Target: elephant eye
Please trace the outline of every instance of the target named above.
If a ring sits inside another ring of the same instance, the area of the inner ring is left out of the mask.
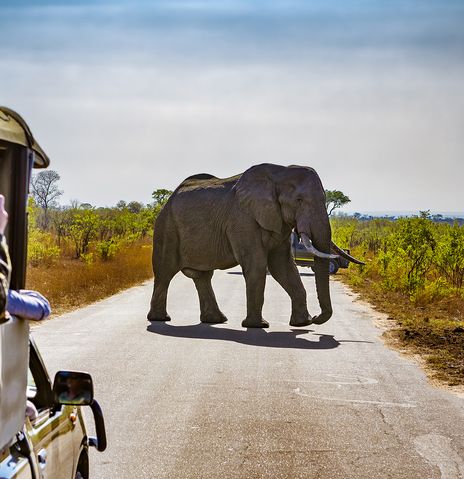
[[[297,198],[297,202],[298,204],[302,204],[303,203],[303,199],[299,198]]]

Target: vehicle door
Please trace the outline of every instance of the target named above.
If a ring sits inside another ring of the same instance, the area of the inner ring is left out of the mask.
[[[76,429],[77,410],[73,407],[61,406],[54,407],[50,379],[43,363],[34,346],[31,343],[30,358],[30,371],[28,385],[28,400],[34,405],[36,410],[32,414],[31,426],[30,438],[33,445],[34,454],[37,459],[39,471],[39,479],[63,479],[72,478],[76,460],[75,456],[77,452],[75,443],[76,437],[79,432],[79,428]]]

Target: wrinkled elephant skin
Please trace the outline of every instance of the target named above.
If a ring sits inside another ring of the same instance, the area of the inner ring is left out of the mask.
[[[241,325],[247,328],[264,328],[269,326],[262,316],[266,275],[267,269],[290,296],[292,305],[290,325],[298,327],[310,325],[313,321],[307,310],[306,292],[291,254],[290,236],[293,229],[309,238],[316,249],[324,254],[315,260],[316,289],[322,313],[315,318],[317,324],[327,321],[332,315],[329,287],[329,263],[326,257],[331,247],[331,231],[325,204],[325,192],[317,173],[309,167],[263,164],[252,167],[240,175],[224,179],[205,174],[189,177],[178,186],[156,219],[154,231],[153,266],[155,280],[150,310],[147,317],[151,321],[170,321],[166,308],[166,302],[169,283],[175,274],[181,271],[194,281],[200,300],[201,321],[205,323],[224,323],[227,319],[219,308],[210,282],[215,269],[225,269],[241,265],[246,284],[247,315]]]

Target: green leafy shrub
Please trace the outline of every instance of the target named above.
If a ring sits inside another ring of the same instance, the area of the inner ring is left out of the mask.
[[[60,257],[60,248],[56,246],[53,237],[50,233],[44,232],[33,228],[29,233],[28,250],[28,257],[29,265],[35,267],[40,265],[49,267]]]
[[[363,278],[379,279],[385,290],[404,292],[415,302],[423,303],[447,297],[458,292],[464,293],[462,289],[464,285],[464,227],[457,224],[435,223],[431,220],[427,212],[422,212],[419,216],[399,219],[395,221],[390,219],[375,219],[362,221],[355,218],[344,217],[331,219],[334,241],[341,246],[351,248],[353,254],[366,259],[366,266],[359,268],[350,267],[350,278],[357,283]]]
[[[115,239],[111,238],[111,239],[98,242],[95,246],[95,249],[100,259],[104,261],[107,261],[114,257],[116,253],[117,253],[121,246],[121,242],[116,241]]]
[[[72,219],[67,232],[75,247],[76,258],[80,258],[82,255],[87,253],[90,245],[91,240],[95,238],[97,231],[98,219],[99,219],[97,214],[94,210],[88,209],[73,211]]]
[[[80,256],[80,260],[81,260],[87,265],[92,265],[94,262],[94,253],[92,252],[88,252],[90,253],[82,253]]]
[[[439,236],[434,258],[434,262],[438,269],[455,288],[462,288],[464,283],[464,229],[455,223],[453,226],[447,225],[443,225],[442,232]]]

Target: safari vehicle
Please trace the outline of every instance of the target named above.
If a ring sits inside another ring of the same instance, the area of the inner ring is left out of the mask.
[[[89,475],[89,449],[92,445],[101,452],[106,448],[106,433],[101,408],[93,396],[92,378],[86,372],[60,371],[56,374],[53,386],[36,345],[30,336],[28,321],[14,317],[8,317],[0,325],[0,479],[87,479]],[[12,266],[11,288],[18,290],[24,288],[26,271],[27,221],[26,210],[28,189],[32,167],[46,168],[50,160],[34,139],[26,123],[18,114],[0,106],[0,193],[5,196],[9,219],[6,235],[9,244]],[[87,405],[92,409],[95,421],[96,437],[88,437],[81,407]]]
[[[292,253],[295,263],[300,266],[311,267],[311,269],[314,265],[314,257],[312,253],[308,251],[304,245],[300,240],[297,234],[293,230],[291,237],[291,241]],[[349,264],[348,260],[340,256],[336,258],[330,259],[329,266],[329,274],[336,274],[339,268],[348,268]],[[350,250],[344,250],[349,254],[350,254]],[[335,251],[332,252],[336,253]]]

